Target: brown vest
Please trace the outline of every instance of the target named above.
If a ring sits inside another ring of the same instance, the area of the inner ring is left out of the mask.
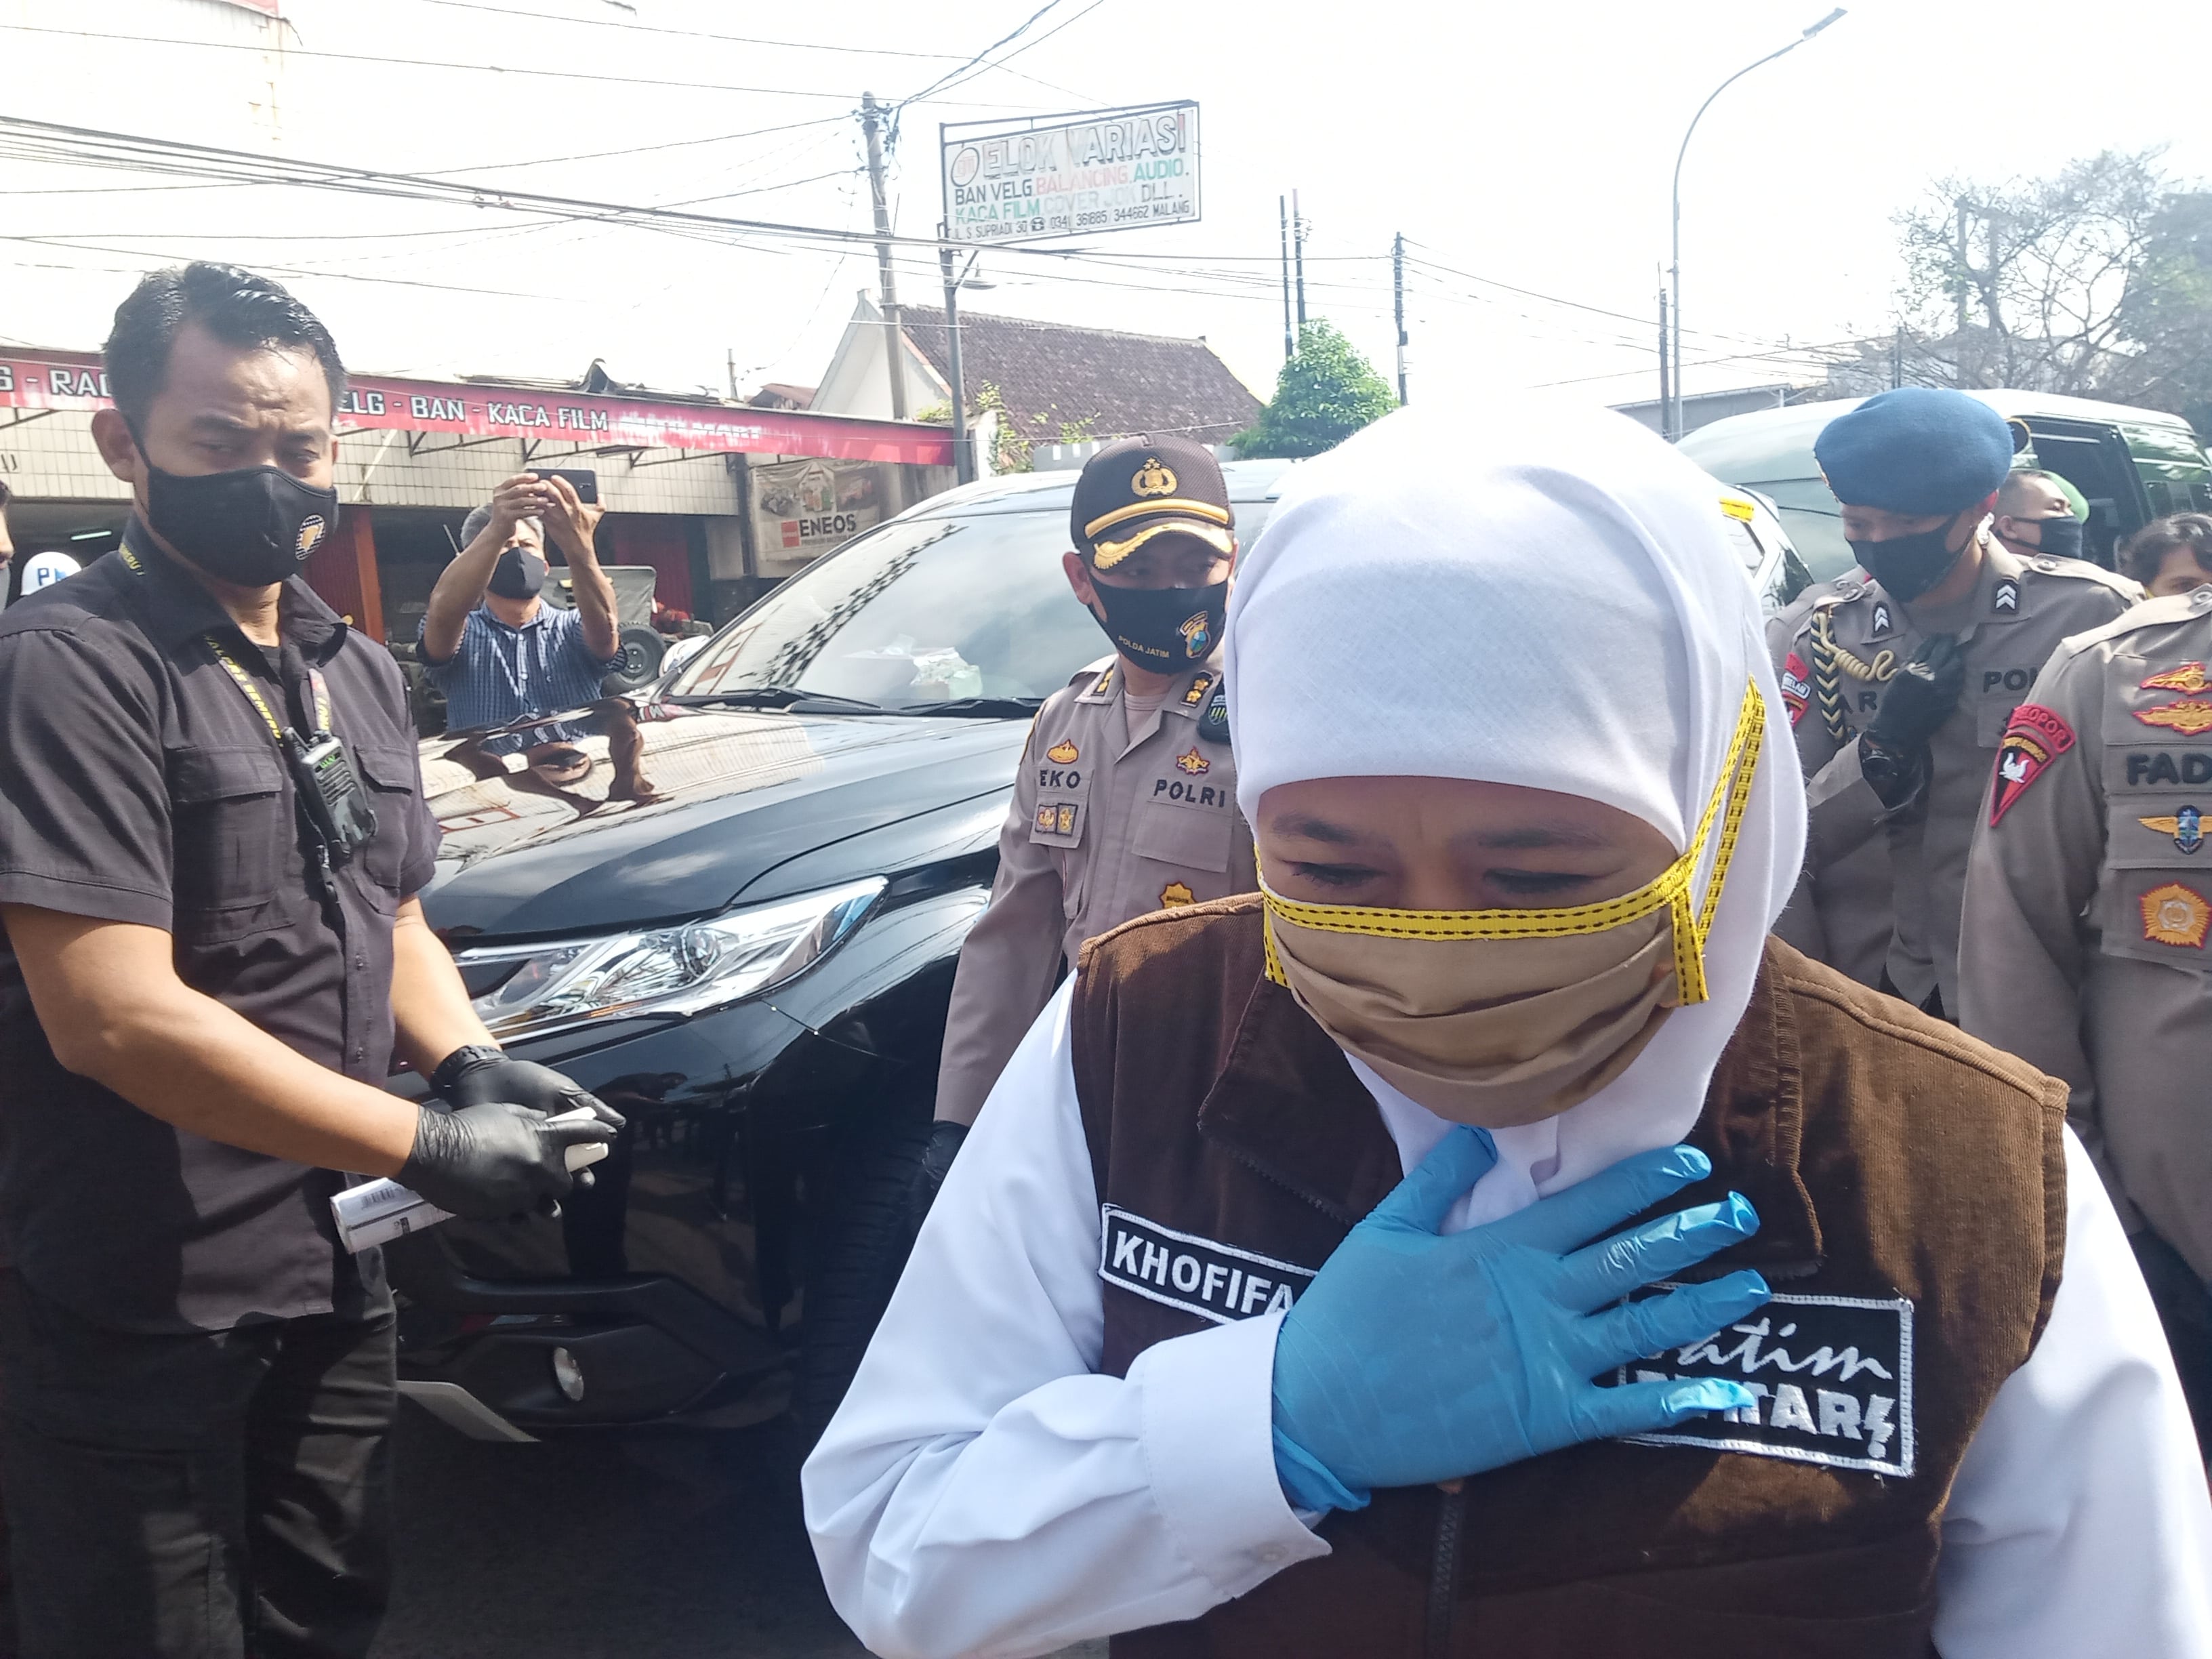
[[[1942,1508],[1962,1455],[2002,1381],[2027,1358],[2051,1306],[2063,1251],[2063,1085],[1771,941],[1749,1006],[1718,1067],[1691,1141],[1711,1156],[1715,1172],[1677,1204],[1742,1191],[1762,1217],[1759,1233],[1703,1270],[1760,1269],[1778,1298],[1741,1327],[1630,1369],[1734,1377],[1765,1389],[1755,1424],[1702,1419],[1658,1440],[1578,1446],[1468,1479],[1460,1492],[1397,1488],[1322,1523],[1331,1555],[1297,1565],[1198,1620],[1115,1638],[1115,1657],[1511,1655],[1514,1659],[1928,1655]],[[1252,895],[1138,920],[1084,946],[1072,1012],[1074,1073],[1105,1224],[1103,1369],[1118,1375],[1149,1345],[1283,1304],[1401,1176],[1395,1145],[1338,1048],[1261,967],[1259,899]]]

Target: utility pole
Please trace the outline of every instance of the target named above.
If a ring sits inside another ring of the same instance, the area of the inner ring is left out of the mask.
[[[1956,305],[1955,326],[1961,343],[1968,323],[1970,276],[1969,255],[1969,228],[1971,209],[1962,198],[1956,204],[1955,235],[1956,283]]]
[[[1659,411],[1661,436],[1671,439],[1675,435],[1671,429],[1674,423],[1674,406],[1671,393],[1670,367],[1669,307],[1668,288],[1662,280],[1659,291]]]
[[[947,354],[951,394],[956,483],[972,483],[977,476],[967,424],[962,354],[962,329],[958,319],[957,299],[961,276],[955,272],[955,252],[947,240],[939,246],[939,257],[944,284],[944,309],[948,337]],[[946,238],[946,228],[940,227],[940,239]]]
[[[1406,358],[1407,336],[1405,323],[1404,289],[1404,239],[1401,232],[1394,236],[1393,262],[1394,270],[1394,308],[1396,330],[1396,374],[1399,399],[1401,407],[1408,402]]]
[[[737,375],[734,364],[734,350],[732,347],[726,351],[726,365],[731,399],[734,402],[739,399]]]
[[[1292,325],[1289,212],[1287,198],[1279,196],[1279,213],[1281,244],[1281,276],[1284,316],[1284,349],[1286,363],[1295,356],[1296,345]]]
[[[892,419],[903,421],[907,416],[902,317],[897,300],[892,255],[891,232],[884,173],[881,132],[884,106],[879,106],[869,93],[863,95],[862,111],[879,271],[879,289],[884,330]]]
[[[1293,223],[1293,252],[1296,285],[1296,309],[1297,321],[1301,337],[1307,320],[1303,264],[1303,248],[1307,229],[1298,204],[1297,191],[1291,191],[1291,204]]]

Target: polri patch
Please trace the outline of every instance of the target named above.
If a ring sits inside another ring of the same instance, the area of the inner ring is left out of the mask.
[[[1625,1437],[1633,1443],[1656,1446],[1693,1446],[1899,1476],[1914,1474],[1913,1305],[1910,1300],[1776,1294],[1755,1315],[1703,1341],[1620,1368],[1618,1382],[1717,1378],[1740,1382],[1756,1396],[1751,1407],[1689,1419],[1674,1427]]]
[[[1109,1203],[1101,1206],[1102,1239],[1099,1273],[1102,1280],[1146,1298],[1223,1324],[1288,1309],[1312,1280],[1316,1271],[1165,1227]]]
[[[2024,702],[2016,707],[2004,732],[1996,762],[1996,774],[1992,793],[1990,822],[1992,827],[2051,762],[2075,745],[2075,736],[2069,724],[2059,714],[2040,705]]]

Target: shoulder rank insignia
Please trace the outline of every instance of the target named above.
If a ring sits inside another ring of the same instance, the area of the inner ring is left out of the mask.
[[[1181,700],[1185,707],[1195,708],[1204,702],[1206,696],[1214,684],[1214,677],[1209,672],[1200,672],[1194,678]]]
[[[2004,732],[1997,759],[1990,820],[1992,827],[2051,763],[2075,745],[2076,737],[2069,723],[2057,714],[2039,705],[2024,702],[2016,707]]]
[[[2212,902],[2191,886],[2173,881],[2154,888],[2143,895],[2139,903],[2145,939],[2153,942],[2181,948],[2203,949],[2212,926]]]
[[[1893,616],[1887,600],[1880,600],[1875,605],[1871,615],[1869,635],[1869,640],[1886,638],[1895,632]]]
[[[1079,749],[1072,740],[1064,738],[1046,751],[1047,758],[1057,764],[1064,766],[1074,763],[1079,757]]]
[[[1096,698],[1103,699],[1110,694],[1118,665],[1117,662],[1110,664],[1092,685],[1090,695]]]
[[[2201,661],[2189,661],[2172,669],[2157,673],[2140,682],[2140,689],[2172,690],[2193,695],[2212,690],[2212,677],[2208,677],[2205,664]]]
[[[2197,736],[2212,731],[2212,700],[2185,698],[2172,702],[2134,712],[2134,717],[2143,724],[2170,730],[2185,736]]]
[[[2008,577],[1999,580],[1993,589],[1992,611],[1994,614],[2016,614],[2019,609],[2020,588],[2016,580]]]
[[[1188,775],[1196,776],[1210,771],[1211,762],[1202,756],[1194,744],[1189,750],[1176,757],[1174,764]]]
[[[2174,814],[2139,817],[2137,821],[2142,826],[2156,834],[2170,836],[2179,851],[2191,856],[2199,851],[2204,842],[2200,809],[2190,805],[2180,807]]]
[[[1175,908],[1190,905],[1195,902],[1195,896],[1192,889],[1183,882],[1175,881],[1165,885],[1159,895],[1159,904],[1161,908]]]

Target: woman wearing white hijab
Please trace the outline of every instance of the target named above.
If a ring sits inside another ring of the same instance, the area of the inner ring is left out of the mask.
[[[1753,599],[1723,538],[1711,480],[1614,416],[1507,428],[1401,412],[1301,470],[1249,558],[1230,611],[1228,680],[1240,782],[1267,894],[1144,919],[1095,942],[1009,1066],[925,1231],[856,1382],[805,1472],[807,1517],[832,1601],[878,1653],[1030,1655],[1106,1632],[1127,1654],[1912,1655],[2212,1654],[2205,1577],[2212,1522],[2179,1387],[2113,1214],[2063,1121],[2063,1087],[1765,939],[1799,870],[1804,810]],[[1705,1203],[1622,1233],[1621,1224],[1698,1181]],[[1657,1297],[1640,1289],[1672,1273],[1699,1282]]]

